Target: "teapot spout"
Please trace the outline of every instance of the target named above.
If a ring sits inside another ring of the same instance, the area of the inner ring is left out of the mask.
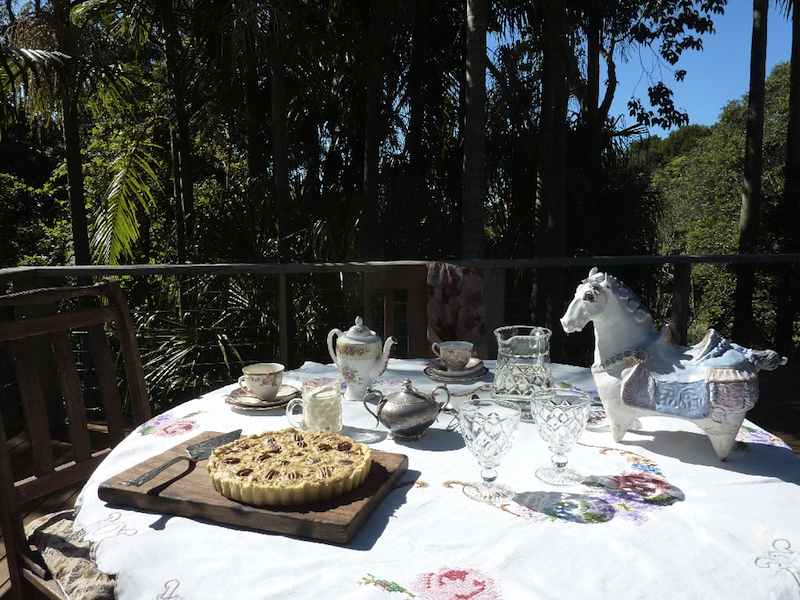
[[[383,374],[387,367],[392,346],[398,342],[390,335],[385,342],[382,355],[378,360],[376,367],[372,374],[373,380]]]

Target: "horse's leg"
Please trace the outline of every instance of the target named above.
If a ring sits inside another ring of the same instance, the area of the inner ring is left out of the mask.
[[[620,397],[621,382],[618,377],[614,377],[606,373],[594,373],[594,379],[606,413],[612,435],[615,442],[619,442],[623,437],[636,418],[636,412],[623,404]]]
[[[719,459],[723,461],[726,460],[734,445],[737,434],[745,417],[745,411],[739,412],[730,412],[724,415],[722,422],[715,421],[709,418],[702,421],[699,425],[706,433]]]
[[[621,441],[628,430],[636,419],[636,413],[618,401],[609,404],[606,408],[607,415],[612,435],[615,442]]]

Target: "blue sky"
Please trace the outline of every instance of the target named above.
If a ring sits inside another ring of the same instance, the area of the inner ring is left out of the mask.
[[[649,48],[629,57],[627,62],[617,59],[617,76],[619,83],[612,108],[612,115],[622,114],[629,125],[633,121],[627,114],[627,100],[634,95],[646,100],[648,85],[662,78],[673,89],[676,106],[688,112],[692,124],[713,125],[726,103],[745,94],[748,87],[752,13],[752,2],[748,0],[729,0],[725,14],[715,20],[716,33],[704,37],[704,50],[700,52],[689,51],[684,54],[679,64],[675,67],[657,59]],[[778,63],[789,60],[791,39],[790,22],[774,2],[770,2],[768,28],[767,73]],[[676,68],[685,68],[688,74],[683,82],[675,82],[672,71]],[[653,127],[651,133],[664,136],[665,131]]]
[[[752,16],[752,0],[729,0],[725,15],[715,17],[715,33],[703,36],[704,51],[686,51],[679,64],[673,67],[659,58],[654,50],[643,49],[624,57],[617,55],[616,59],[618,84],[610,116],[622,115],[622,124],[633,124],[633,119],[628,116],[627,103],[632,96],[638,97],[647,105],[647,88],[661,79],[673,90],[675,105],[688,113],[692,124],[711,125],[716,121],[722,109],[728,102],[744,95],[748,88]],[[790,59],[791,36],[790,22],[772,0],[769,9],[767,67],[768,74],[776,64]],[[674,81],[674,71],[681,68],[688,72],[683,82]],[[489,36],[488,44],[491,53],[499,41],[496,36]],[[663,136],[668,133],[659,128],[651,128],[651,134]],[[605,85],[605,71],[601,84]]]

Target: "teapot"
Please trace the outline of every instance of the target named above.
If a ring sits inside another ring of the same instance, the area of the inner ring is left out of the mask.
[[[391,437],[402,440],[413,440],[421,438],[425,432],[433,423],[442,409],[447,405],[450,399],[449,390],[444,386],[436,387],[429,396],[414,388],[411,380],[407,379],[403,383],[403,390],[384,396],[379,390],[370,390],[371,394],[380,396],[376,413],[371,410],[365,399],[363,403],[367,411],[379,422],[389,429]],[[444,402],[437,402],[435,398],[438,391],[443,391],[445,395]]]
[[[389,337],[383,345],[380,337],[365,325],[362,318],[358,316],[355,320],[355,324],[345,333],[338,329],[331,330],[328,335],[327,342],[329,353],[347,385],[344,400],[362,401],[369,387],[386,369],[392,345],[396,343],[393,337]],[[334,345],[334,336],[337,338]]]

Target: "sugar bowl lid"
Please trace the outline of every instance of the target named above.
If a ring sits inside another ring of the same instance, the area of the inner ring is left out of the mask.
[[[367,343],[375,341],[380,341],[380,339],[375,332],[369,329],[364,323],[362,317],[357,316],[355,320],[355,324],[346,331],[345,336],[350,340]]]
[[[389,395],[389,398],[394,399],[402,399],[408,401],[414,399],[430,400],[430,398],[415,388],[411,380],[407,378],[402,383],[402,390]]]

